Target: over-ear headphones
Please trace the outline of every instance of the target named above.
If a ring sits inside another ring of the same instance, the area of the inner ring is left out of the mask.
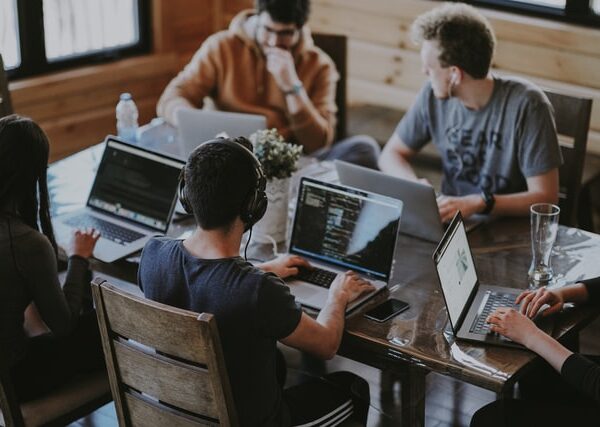
[[[224,144],[246,157],[251,162],[255,177],[255,182],[241,206],[240,213],[240,218],[244,224],[246,232],[250,228],[264,216],[268,202],[265,191],[266,185],[266,178],[260,163],[253,153],[238,141],[230,139],[219,138],[203,143],[202,146],[209,144]],[[193,210],[186,193],[185,186],[185,167],[180,171],[179,190],[179,198],[182,205],[186,212],[192,214]]]

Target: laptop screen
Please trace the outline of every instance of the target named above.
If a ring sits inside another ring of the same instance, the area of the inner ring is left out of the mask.
[[[184,166],[181,162],[116,141],[109,139],[106,145],[87,204],[87,205],[145,226],[165,232],[168,228],[168,224],[176,198],[180,169]]]
[[[472,256],[467,237],[465,226],[458,214],[452,222],[434,255],[434,259],[451,323],[456,328],[459,323],[461,315],[478,281]]]
[[[372,193],[317,181],[303,177],[300,185],[289,252],[323,261],[368,275],[381,280],[388,280],[393,258],[402,206],[401,201]]]

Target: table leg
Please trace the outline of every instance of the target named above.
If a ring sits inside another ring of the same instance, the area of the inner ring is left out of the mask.
[[[425,425],[425,377],[428,371],[422,368],[413,365],[408,367],[406,373],[402,376],[401,393],[402,415],[402,426],[419,427]]]

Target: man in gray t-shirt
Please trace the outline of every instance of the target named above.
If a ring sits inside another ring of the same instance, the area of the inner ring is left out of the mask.
[[[442,221],[449,221],[458,209],[466,217],[476,213],[508,215],[526,215],[531,204],[541,202],[557,203],[558,197],[558,168],[562,161],[550,103],[542,91],[523,79],[494,77],[489,71],[495,43],[493,32],[487,20],[472,7],[461,4],[451,4],[438,7],[417,18],[412,28],[413,38],[421,44],[421,60],[429,81],[420,91],[414,104],[400,122],[381,155],[379,165],[384,172],[410,179],[417,179],[408,161],[430,140],[437,146],[442,158],[444,176],[438,204]]]

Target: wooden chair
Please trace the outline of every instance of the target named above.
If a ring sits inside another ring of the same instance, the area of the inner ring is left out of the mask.
[[[97,277],[92,283],[93,296],[96,304],[108,372],[117,414],[120,426],[195,426],[218,423],[224,426],[234,426],[238,425],[215,318],[209,314],[199,314],[175,308],[130,294]]]
[[[553,107],[556,126],[564,162],[559,171],[560,190],[559,188],[560,224],[572,226],[577,226],[576,215],[578,198],[580,193],[584,162],[591,114],[592,100],[588,98],[580,98],[546,90],[545,93]]]
[[[0,426],[14,427],[63,426],[77,420],[111,401],[109,385],[106,375],[102,372],[92,373],[78,378],[49,394],[35,400],[20,405],[15,395],[9,372],[8,365],[4,359],[4,355],[0,353],[0,404]]]
[[[8,80],[6,74],[4,70],[4,66],[1,54],[0,56],[0,117],[4,117],[13,113],[12,105],[9,91],[8,86]]]
[[[336,104],[338,109],[335,141],[345,138],[347,134],[347,110],[346,106],[347,84],[347,37],[343,35],[316,33],[312,35],[315,45],[321,49],[330,56],[336,67],[339,74],[339,78],[336,89]]]

